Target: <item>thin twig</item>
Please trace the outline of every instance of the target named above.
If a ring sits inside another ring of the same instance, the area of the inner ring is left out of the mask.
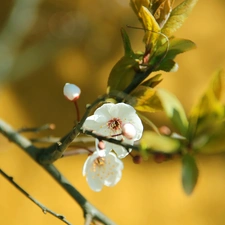
[[[73,102],[75,103],[74,104],[77,116],[77,122],[81,121],[80,120],[80,110],[79,109],[77,100]]]
[[[139,146],[137,146],[129,144],[124,143],[123,140],[119,140],[109,137],[100,135],[91,130],[81,129],[80,132],[88,135],[92,135],[91,136],[100,140],[103,140],[114,144],[119,145],[125,148],[129,153],[130,151],[130,149],[139,150],[140,150]]]
[[[92,104],[88,105],[84,114],[79,123],[66,135],[59,141],[54,144],[46,149],[40,154],[39,158],[39,162],[42,164],[48,164],[52,163],[58,159],[62,157],[65,151],[68,147],[80,133],[82,126],[92,110],[101,103],[105,102],[108,99],[112,98],[116,99],[116,101],[120,102],[125,100],[129,96],[128,95],[122,92],[114,91],[107,94],[101,96],[95,100]]]
[[[101,222],[106,225],[115,225],[115,223],[108,218],[89,202],[87,200],[66,178],[59,172],[55,166],[51,164],[43,165],[39,164],[62,186],[79,205],[82,208],[84,215],[88,214],[88,213],[92,215],[94,220],[95,219]],[[29,155],[38,163],[38,157],[41,151],[43,151],[43,150],[36,147],[26,138],[17,132],[9,125],[5,122],[1,120],[0,121],[0,133],[1,133],[11,141],[21,148],[22,149]]]
[[[64,216],[56,213],[51,210],[45,206],[36,199],[34,198],[28,193],[20,186],[14,181],[12,177],[7,175],[4,171],[0,169],[0,174],[4,175],[2,176],[4,177],[16,188],[24,195],[28,198],[40,208],[42,209],[42,210],[45,214],[48,213],[59,219],[65,223],[69,225],[73,225],[68,221],[66,220]]]
[[[148,67],[147,70],[143,71],[140,71],[136,72],[132,81],[123,91],[124,93],[128,94],[130,93],[143,81],[153,72],[155,71],[165,58],[169,50],[170,45],[169,40],[169,38],[164,34],[160,32],[157,32],[149,30],[144,28],[143,30],[145,31],[154,32],[152,33],[157,33],[165,38],[167,42],[167,46],[165,51],[161,58],[153,65],[151,66],[153,67]],[[142,28],[126,26],[128,27],[138,29],[142,29]]]
[[[55,128],[55,124],[49,123],[51,124],[45,124],[39,127],[24,127],[18,130],[19,133],[30,132],[35,132],[35,133],[46,130],[54,130]]]
[[[104,101],[109,96],[107,95],[103,95],[95,100],[93,103],[88,106],[82,118],[78,124],[65,136],[58,142],[54,144],[41,153],[39,158],[39,162],[42,164],[48,164],[52,163],[58,159],[62,157],[64,152],[67,148],[79,134],[80,132],[81,127],[82,129],[83,124],[90,113],[97,105]]]
[[[83,225],[91,225],[91,223],[93,219],[92,215],[88,214],[86,214],[85,217],[85,224]]]
[[[58,137],[54,137],[48,136],[50,137],[34,138],[33,138],[29,140],[33,143],[45,143],[50,144],[55,143],[60,141],[60,138]],[[94,141],[95,140],[91,137],[76,137],[76,139],[75,139],[70,143],[72,144],[83,143],[87,144],[88,143],[93,143]]]

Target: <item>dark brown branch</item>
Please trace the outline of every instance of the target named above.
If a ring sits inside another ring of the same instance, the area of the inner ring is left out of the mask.
[[[103,140],[114,144],[119,145],[125,148],[129,153],[130,151],[128,150],[132,149],[136,150],[140,150],[139,147],[139,146],[132,145],[124,143],[122,140],[117,140],[114,138],[109,137],[100,135],[91,130],[89,130],[81,129],[80,132],[85,134],[87,135],[91,135],[91,136],[100,140]]]
[[[104,95],[100,97],[95,101],[92,104],[88,105],[84,115],[83,116],[80,122],[66,135],[58,142],[54,144],[41,153],[39,157],[39,162],[42,164],[48,164],[52,163],[58,159],[62,157],[64,152],[67,148],[79,134],[80,132],[81,127],[82,129],[83,124],[90,113],[95,107],[106,99],[108,95]]]
[[[115,223],[109,219],[103,214],[95,207],[89,202],[87,200],[66,178],[59,172],[55,166],[51,164],[43,165],[39,164],[66,190],[75,201],[79,204],[83,211],[84,215],[88,214],[92,215],[93,219],[95,219],[107,225],[115,225]],[[13,128],[6,123],[4,121],[0,120],[0,131],[3,135],[22,149],[38,163],[38,157],[40,153],[42,150],[33,146],[31,142],[26,138],[20,134],[16,132]]]
[[[2,174],[2,176],[6,178],[12,185],[24,195],[28,198],[40,208],[41,208],[44,213],[48,213],[59,219],[68,225],[73,225],[68,221],[67,221],[65,217],[62,215],[56,213],[51,210],[45,206],[36,199],[34,198],[28,193],[20,186],[14,181],[12,177],[7,175],[4,171],[0,169],[0,174]]]

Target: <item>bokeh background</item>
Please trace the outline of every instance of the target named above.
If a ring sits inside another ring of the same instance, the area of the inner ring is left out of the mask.
[[[82,114],[86,104],[91,102],[99,95],[103,94],[106,89],[107,78],[112,67],[123,54],[122,43],[120,35],[120,28],[126,25],[140,26],[134,14],[129,6],[129,0],[99,0],[91,1],[75,0],[9,0],[1,2],[0,13],[0,117],[16,128],[38,126],[51,122],[56,124],[56,129],[51,132],[44,132],[37,135],[42,136],[51,134],[55,136],[61,136],[70,130],[74,123],[75,117],[74,106],[66,101],[61,92],[65,82],[76,83],[83,91],[78,103]],[[95,205],[119,225],[179,225],[225,225],[225,155],[216,155],[214,156],[198,156],[197,161],[200,172],[199,182],[192,196],[185,196],[181,186],[181,164],[179,159],[157,164],[151,159],[139,165],[135,165],[129,157],[124,160],[125,167],[122,179],[114,188],[105,187],[102,192],[96,193],[90,190],[81,172],[86,156],[72,156],[59,160],[55,164],[64,175]],[[183,26],[176,32],[176,36],[193,40],[197,45],[198,49],[176,57],[180,67],[177,73],[168,73],[163,75],[164,81],[159,85],[176,94],[188,111],[206,87],[211,75],[214,70],[225,67],[225,4],[223,0],[206,1],[200,0],[193,12]],[[47,174],[21,150],[2,136],[0,136],[0,167],[15,179],[29,193],[55,212],[62,214],[73,224],[84,224],[81,210],[71,197]],[[10,183],[0,176],[0,224],[21,225],[35,225],[64,224],[60,221],[48,214],[43,214],[41,210],[15,189]],[[142,31],[128,29],[135,50],[143,50]],[[162,112],[149,116],[158,125],[169,124]]]

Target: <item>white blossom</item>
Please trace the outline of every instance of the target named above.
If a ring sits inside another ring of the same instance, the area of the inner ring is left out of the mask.
[[[92,130],[96,133],[100,135],[105,136],[119,140],[122,140],[124,143],[133,145],[134,141],[138,140],[141,138],[143,130],[143,125],[134,108],[128,104],[122,103],[115,104],[111,103],[104,104],[95,111],[93,115],[87,118],[83,126],[84,129]],[[124,147],[112,143],[106,142],[105,147],[106,152],[111,152],[109,151],[114,150],[119,158],[123,158],[129,153]],[[130,131],[126,128],[130,127]]]
[[[70,101],[75,101],[79,98],[81,91],[79,87],[74,84],[66,83],[64,86],[63,92],[65,97]]]
[[[86,176],[86,179],[91,189],[98,192],[102,189],[104,185],[109,187],[117,184],[121,178],[122,174],[121,171],[123,168],[123,164],[121,160],[116,157],[114,153],[110,152],[111,153],[106,154],[105,150],[96,150],[92,155],[88,157],[84,165],[83,170],[83,176]]]

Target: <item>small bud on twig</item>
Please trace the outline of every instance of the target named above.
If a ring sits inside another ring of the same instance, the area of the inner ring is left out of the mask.
[[[101,150],[105,149],[105,143],[103,141],[99,141],[98,146],[99,149]]]
[[[79,98],[81,91],[79,87],[73,84],[67,83],[66,83],[63,90],[64,96],[70,101],[75,101]]]
[[[125,124],[124,124],[122,128],[122,132],[123,136],[127,138],[128,139],[133,139],[135,137],[136,133],[135,127],[133,125],[129,123]]]
[[[133,157],[133,161],[135,164],[139,164],[142,163],[143,159],[142,156],[138,155],[134,156]]]

